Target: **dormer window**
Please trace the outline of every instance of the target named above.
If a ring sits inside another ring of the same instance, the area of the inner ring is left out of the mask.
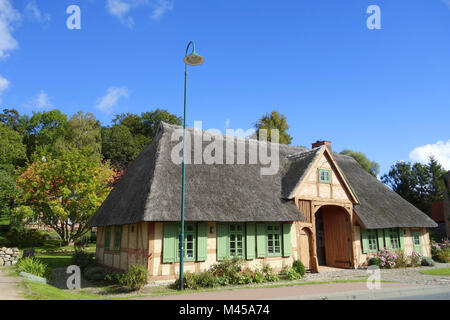
[[[319,183],[325,183],[330,184],[331,182],[331,174],[330,170],[324,169],[318,169]]]

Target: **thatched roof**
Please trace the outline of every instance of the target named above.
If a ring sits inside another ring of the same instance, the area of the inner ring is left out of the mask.
[[[402,227],[437,227],[437,225],[431,218],[404,199],[366,171],[352,158],[348,156],[337,154],[333,154],[335,159],[350,185],[358,197],[359,204],[355,206],[355,211],[366,229]]]
[[[286,201],[280,196],[282,187],[280,174],[260,176],[261,164],[249,164],[248,157],[249,143],[259,143],[255,140],[235,138],[239,145],[246,144],[245,164],[223,165],[193,164],[186,164],[186,186],[185,217],[186,221],[212,221],[235,222],[266,221],[301,221],[305,219],[292,201]],[[172,132],[182,127],[162,123],[155,139],[133,162],[92,219],[89,224],[93,226],[128,224],[144,221],[179,221],[181,206],[181,165],[175,165],[171,159],[171,151],[180,141],[171,141]],[[280,159],[283,161],[289,153],[304,151],[305,148],[279,145]],[[198,130],[188,129],[187,133],[193,142],[194,136],[203,133]],[[235,147],[235,160],[241,150]],[[203,141],[203,149],[211,142]],[[194,142],[190,146],[193,151]]]
[[[301,221],[305,219],[291,199],[293,192],[305,175],[321,148],[311,150],[306,148],[282,145],[278,145],[280,157],[280,169],[276,175],[261,175],[261,164],[249,164],[249,144],[260,142],[250,139],[234,138],[236,145],[234,149],[235,158],[244,157],[246,164],[186,164],[186,188],[185,217],[186,221],[213,221],[236,222],[277,221]],[[171,158],[172,150],[180,141],[171,141],[172,132],[182,127],[162,123],[156,137],[134,161],[91,220],[89,224],[95,226],[130,224],[142,221],[179,221],[181,204],[181,165],[174,164]],[[436,227],[435,223],[423,213],[414,207],[361,168],[353,158],[341,155],[333,154],[335,160],[360,203],[355,209],[365,228],[405,227]],[[203,132],[188,128],[187,133],[192,139]],[[211,142],[203,141],[203,150]],[[191,151],[195,148],[192,142]],[[225,151],[223,157],[226,163]]]

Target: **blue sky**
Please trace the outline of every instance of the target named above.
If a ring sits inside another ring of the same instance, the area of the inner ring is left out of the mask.
[[[57,108],[70,115],[79,110],[94,113],[103,124],[109,124],[115,114],[126,112],[139,113],[157,108],[164,108],[181,116],[183,104],[184,66],[182,60],[187,42],[195,40],[198,51],[207,59],[204,65],[189,70],[188,124],[192,126],[194,120],[203,120],[203,128],[251,128],[256,120],[265,113],[276,109],[287,116],[294,144],[307,146],[319,139],[331,139],[335,152],[346,148],[364,152],[370,159],[381,163],[381,173],[385,173],[395,161],[423,161],[431,151],[450,171],[450,0],[398,0],[394,1],[366,0],[282,0],[278,1],[226,0],[0,0],[0,108],[17,108],[22,114]],[[366,25],[368,5],[378,5],[381,10],[381,30],[369,30]],[[77,4],[81,10],[81,30],[68,30],[66,8]]]

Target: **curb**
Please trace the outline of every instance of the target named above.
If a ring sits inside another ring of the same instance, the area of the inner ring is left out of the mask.
[[[29,273],[24,272],[20,272],[19,275],[26,279],[30,281],[35,282],[46,284],[47,284],[47,279],[40,277],[34,275]]]
[[[450,287],[446,286],[433,286],[425,287],[391,288],[384,289],[364,290],[344,292],[325,294],[327,293],[301,296],[294,296],[280,298],[276,300],[382,300],[396,298],[403,298],[425,294],[429,294],[450,293]]]

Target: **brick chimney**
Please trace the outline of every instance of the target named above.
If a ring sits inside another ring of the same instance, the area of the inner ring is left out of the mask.
[[[316,141],[316,142],[312,144],[312,148],[314,149],[315,148],[320,147],[324,145],[328,148],[331,153],[332,151],[332,143],[329,141],[321,141],[323,140],[319,141],[320,140]]]

